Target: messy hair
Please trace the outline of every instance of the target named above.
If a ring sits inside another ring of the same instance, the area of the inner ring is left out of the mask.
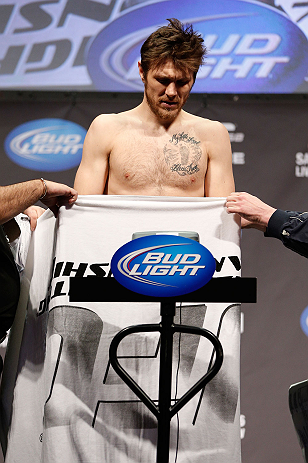
[[[192,25],[185,26],[178,20],[174,18],[168,19],[169,24],[158,29],[149,36],[143,44],[141,48],[141,64],[143,71],[146,76],[150,68],[157,68],[168,60],[172,60],[176,68],[192,70],[195,79],[199,68],[203,63],[206,52],[202,36],[194,31]]]

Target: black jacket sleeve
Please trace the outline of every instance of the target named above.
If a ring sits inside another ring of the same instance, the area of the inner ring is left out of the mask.
[[[19,298],[20,284],[19,274],[12,254],[8,245],[4,233],[0,224],[0,343],[7,331],[12,325],[15,315]]]
[[[305,257],[308,257],[308,212],[304,212],[284,211],[277,209],[270,218],[267,229],[264,236],[277,238],[281,240],[286,247]]]

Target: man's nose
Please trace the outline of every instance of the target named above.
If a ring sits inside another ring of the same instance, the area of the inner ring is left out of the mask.
[[[173,82],[171,82],[166,88],[165,92],[166,94],[170,99],[175,98],[176,94],[177,96],[177,91],[176,84]]]

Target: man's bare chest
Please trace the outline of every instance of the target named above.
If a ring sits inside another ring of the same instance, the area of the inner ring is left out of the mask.
[[[207,156],[204,147],[201,142],[192,131],[187,131],[182,130],[164,134],[163,136],[144,134],[136,130],[127,131],[125,130],[117,136],[110,154],[110,173],[118,177],[122,177],[126,181],[135,182],[141,185],[147,182],[169,186],[184,188],[193,183],[203,184],[207,165]]]

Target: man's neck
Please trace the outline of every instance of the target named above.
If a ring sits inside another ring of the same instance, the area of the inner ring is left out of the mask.
[[[174,123],[178,124],[181,118],[183,110],[178,113],[175,118],[165,118],[161,117],[153,112],[148,103],[145,96],[142,102],[137,108],[143,121],[144,122],[150,124],[157,129],[162,128],[168,130]]]

